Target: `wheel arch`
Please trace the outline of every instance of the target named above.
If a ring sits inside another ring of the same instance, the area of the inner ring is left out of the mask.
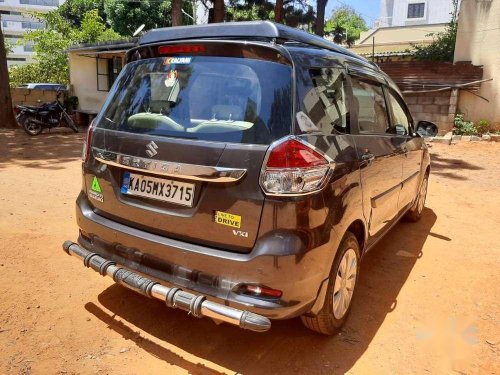
[[[364,222],[360,219],[356,219],[350,224],[346,230],[346,232],[350,232],[355,236],[357,240],[359,245],[360,253],[363,254],[364,252],[366,241],[366,230]]]

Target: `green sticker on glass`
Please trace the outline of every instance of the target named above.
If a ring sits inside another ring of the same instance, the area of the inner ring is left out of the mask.
[[[91,190],[96,191],[94,192],[102,193],[101,188],[99,183],[97,177],[94,176],[92,181]]]

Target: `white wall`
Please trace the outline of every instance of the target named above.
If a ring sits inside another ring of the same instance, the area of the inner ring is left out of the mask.
[[[379,27],[430,24],[445,23],[449,22],[451,18],[450,14],[453,10],[452,0],[381,0],[380,5],[381,9]],[[424,17],[421,19],[407,19],[408,9],[408,5],[412,3],[425,3],[425,8]]]
[[[97,80],[96,63],[95,58],[89,57],[79,56],[77,52],[70,52],[69,55],[70,77],[70,82],[74,95],[78,97],[79,101],[79,109],[88,111],[99,112],[109,92],[97,91]]]
[[[460,9],[458,28],[454,59],[455,63],[461,61],[470,61],[475,65],[483,65],[483,79],[493,78],[492,81],[482,83],[478,94],[486,98],[489,102],[462,90],[459,97],[458,110],[464,113],[467,120],[478,121],[482,119],[488,120],[493,126],[500,130],[500,10],[500,0],[463,0]]]

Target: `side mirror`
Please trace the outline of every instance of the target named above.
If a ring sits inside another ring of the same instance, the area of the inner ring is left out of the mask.
[[[433,137],[437,135],[439,130],[438,126],[434,123],[427,121],[419,121],[417,125],[416,132],[422,137]]]

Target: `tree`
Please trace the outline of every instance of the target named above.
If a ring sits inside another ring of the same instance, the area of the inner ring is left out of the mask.
[[[172,4],[171,0],[146,0],[134,1],[112,0],[104,0],[104,9],[108,22],[115,31],[125,36],[130,36],[141,24],[145,24],[145,30],[157,28],[172,26]],[[182,8],[187,14],[192,14],[192,1],[188,0],[182,0]],[[182,24],[187,25],[192,24],[192,19],[182,14]]]
[[[27,32],[23,38],[25,42],[33,42],[35,55],[33,63],[12,67],[10,73],[11,85],[29,82],[37,82],[60,83],[65,84],[69,83],[69,71],[67,50],[73,44],[102,42],[123,39],[120,35],[106,26],[96,10],[85,12],[79,28],[73,26],[56,11],[37,16],[46,23],[46,28]]]
[[[7,52],[5,46],[4,40],[3,33],[0,26],[0,128],[15,128],[16,124],[13,112],[11,95],[10,92],[9,79],[7,63]]]
[[[453,0],[453,10],[451,14],[451,19],[443,33],[432,33],[427,35],[433,37],[433,42],[428,45],[411,45],[414,47],[414,51],[408,51],[412,53],[416,60],[437,61],[446,61],[453,62],[458,24],[457,20],[458,0]]]
[[[281,23],[283,20],[283,10],[284,4],[283,0],[276,0],[274,11],[274,12],[275,17],[274,18],[275,22]]]
[[[172,0],[172,26],[181,26],[182,24],[182,0]]]
[[[334,9],[330,18],[326,23],[325,28],[326,34],[332,35],[336,43],[341,44],[346,43],[350,48],[358,38],[359,39],[361,32],[368,30],[368,28],[365,21],[360,14],[355,11],[351,6],[344,5]]]
[[[106,20],[106,16],[104,10],[104,0],[66,0],[63,4],[62,3],[56,11],[73,26],[80,27],[84,16],[86,12],[97,9],[99,15],[103,20],[105,24]]]
[[[224,21],[225,17],[225,7],[224,0],[213,0],[213,18],[212,22],[215,23],[219,23]]]
[[[315,33],[316,35],[320,36],[324,36],[325,14],[325,10],[327,3],[328,0],[317,0],[316,16]]]
[[[226,19],[232,21],[270,20],[276,20],[276,15],[275,13],[276,5],[267,0],[230,0],[227,10],[227,14]],[[313,8],[304,1],[296,0],[284,0],[282,12],[282,22],[288,26],[309,29],[310,25],[314,23],[315,17]]]

